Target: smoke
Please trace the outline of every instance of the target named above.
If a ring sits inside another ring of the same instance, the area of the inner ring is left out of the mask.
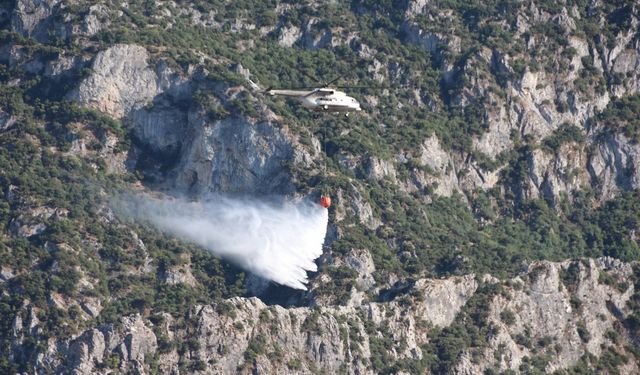
[[[256,275],[283,285],[298,289],[306,290],[307,271],[316,272],[317,268],[314,260],[321,255],[328,222],[328,211],[317,204],[306,201],[274,203],[248,199],[233,199],[222,197],[195,203],[173,198],[155,198],[148,195],[138,194],[118,197],[114,205],[117,211],[138,221],[146,222],[164,231],[202,246],[217,255]]]

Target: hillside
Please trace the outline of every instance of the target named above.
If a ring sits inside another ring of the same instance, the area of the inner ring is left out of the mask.
[[[640,246],[640,6],[633,1],[453,1],[175,1],[90,2],[57,0],[19,0],[0,3],[0,333],[0,373],[419,373],[442,374],[554,373],[565,374],[640,372]],[[231,196],[317,198],[322,190],[329,190],[333,200],[325,250],[306,292],[269,284],[197,246],[117,215],[112,206],[112,196],[131,190],[201,199],[213,193]],[[339,75],[347,85],[381,87],[349,90],[364,110],[349,117],[312,113],[294,101],[263,95],[263,88],[311,85],[303,72],[329,80]]]

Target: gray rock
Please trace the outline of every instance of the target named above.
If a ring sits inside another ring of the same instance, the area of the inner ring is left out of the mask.
[[[410,1],[408,5],[408,8],[406,12],[406,16],[408,17],[412,17],[421,14],[426,6],[430,3],[430,0],[418,0],[414,1]]]
[[[8,227],[10,231],[21,237],[31,237],[43,233],[47,227],[44,222],[50,218],[59,219],[67,216],[68,212],[66,209],[60,209],[48,207],[36,207],[27,210],[18,217],[11,220]]]
[[[352,249],[345,259],[345,263],[352,268],[358,273],[358,277],[356,281],[356,287],[361,290],[369,290],[375,286],[375,281],[372,274],[375,272],[375,266],[373,260],[369,251],[365,249]]]
[[[443,196],[450,196],[455,191],[459,190],[459,185],[456,170],[455,171],[456,164],[450,154],[443,150],[438,139],[434,134],[423,142],[419,150],[419,155],[416,161],[421,168],[414,168],[412,172],[412,178],[404,184],[405,190],[410,191],[420,190],[430,188],[435,185],[434,193]]]
[[[29,36],[43,42],[49,40],[49,33],[54,25],[53,16],[58,10],[61,0],[17,0],[13,12],[11,20],[12,29],[24,36]]]
[[[302,36],[302,32],[298,27],[294,26],[284,26],[279,29],[277,40],[280,45],[286,47],[292,47]]]
[[[9,129],[16,123],[16,119],[14,117],[0,109],[0,133]]]
[[[583,146],[572,143],[568,143],[561,146],[559,150],[553,155],[545,151],[537,149],[533,151],[529,161],[530,169],[530,188],[529,195],[532,197],[541,197],[554,204],[562,192],[569,193],[588,187],[591,183],[590,177],[584,167],[587,163],[587,152]]]
[[[128,120],[132,125],[136,136],[149,146],[152,152],[166,155],[167,158],[175,157],[180,150],[181,145],[185,137],[184,133],[188,124],[188,119],[187,114],[170,105],[158,104],[151,109],[141,108],[132,111],[129,115]]]
[[[623,280],[632,272],[627,265],[606,259],[595,260],[556,263],[546,262],[535,263],[530,266],[527,277],[515,282],[523,284],[518,288],[507,287],[506,293],[494,298],[490,308],[490,320],[498,325],[497,334],[491,338],[488,348],[473,356],[474,360],[470,360],[471,353],[467,352],[464,358],[456,369],[456,373],[461,374],[481,373],[498,359],[499,372],[509,369],[518,369],[525,357],[534,355],[533,350],[517,343],[516,336],[520,335],[535,342],[542,339],[551,341],[548,345],[555,346],[559,349],[546,367],[546,371],[551,372],[572,366],[587,352],[599,357],[602,352],[602,347],[607,345],[606,332],[612,328],[617,319],[611,312],[608,304],[616,305],[622,314],[626,314],[626,302],[631,294],[630,290],[623,292],[598,282],[600,272],[612,273]],[[560,272],[577,272],[576,285],[567,285],[560,279]],[[588,341],[581,339],[577,329],[579,324],[583,324],[590,336]],[[511,311],[515,317],[515,322],[504,322],[500,314],[506,310]],[[580,308],[575,308],[570,301],[572,296],[581,300]],[[637,364],[634,364],[632,372],[637,370]]]
[[[263,194],[288,193],[293,191],[290,173],[287,168],[282,168],[282,163],[294,157],[294,143],[292,135],[270,122],[262,122],[254,123],[245,118],[232,116],[212,123],[195,113],[189,120],[190,128],[194,135],[182,148],[180,160],[176,169],[177,173],[176,186],[181,189],[198,193],[217,192],[233,192],[237,194],[254,193]]]
[[[394,164],[388,161],[384,160],[374,157],[370,157],[367,162],[365,166],[366,173],[368,178],[374,180],[381,180],[385,178],[389,178],[392,182],[396,180],[396,172]]]
[[[103,308],[100,299],[96,298],[91,298],[87,297],[85,300],[80,302],[80,306],[85,313],[92,318],[97,318],[102,310]]]
[[[176,267],[166,270],[159,275],[162,281],[170,285],[183,284],[191,286],[196,286],[197,282],[195,278],[191,272],[191,269],[188,264],[187,264],[180,267]]]
[[[89,7],[89,13],[84,17],[82,27],[82,31],[84,35],[89,36],[94,35],[104,28],[110,24],[109,13],[109,9],[103,4],[96,4]]]
[[[382,224],[381,220],[374,216],[373,210],[370,204],[362,195],[355,186],[352,186],[352,190],[351,197],[349,200],[351,209],[357,216],[360,222],[369,228],[369,229],[374,230]]]
[[[367,302],[364,298],[358,303],[347,306],[284,308],[280,306],[268,306],[256,298],[233,298],[224,302],[224,306],[195,306],[184,326],[176,323],[170,315],[163,314],[164,323],[154,329],[168,338],[180,342],[190,341],[190,350],[179,353],[175,350],[159,354],[156,336],[149,323],[137,315],[124,318],[120,328],[111,325],[85,331],[80,336],[51,344],[38,362],[38,372],[70,372],[78,374],[101,373],[106,360],[116,355],[120,358],[119,371],[147,373],[149,368],[144,359],[152,355],[159,355],[159,364],[163,372],[173,371],[186,364],[190,366],[197,362],[205,367],[204,373],[230,374],[242,371],[263,371],[286,374],[311,373],[311,369],[328,373],[372,374],[373,370],[368,365],[372,355],[371,341],[375,338],[389,338],[393,346],[384,348],[391,360],[420,359],[423,355],[420,345],[429,342],[428,332],[435,326],[445,327],[451,324],[479,286],[474,275],[441,279],[420,279],[402,296],[388,302]],[[464,351],[453,374],[479,374],[490,366],[498,366],[500,371],[517,370],[525,358],[534,356],[533,350],[519,344],[516,336],[521,335],[534,341],[545,340],[558,351],[545,370],[551,372],[573,366],[587,351],[598,357],[610,343],[606,333],[630,312],[626,303],[635,291],[631,284],[624,290],[598,282],[600,273],[605,272],[619,280],[626,280],[633,272],[631,265],[609,258],[595,260],[533,263],[524,274],[505,283],[488,275],[481,278],[486,283],[500,283],[504,291],[489,300],[489,320],[495,332],[488,340],[487,346]],[[368,251],[354,251],[346,260],[348,265],[355,268],[365,280],[373,270],[373,263]],[[14,337],[22,337],[25,331],[37,332],[40,322],[32,314],[25,324],[19,316],[14,321]],[[559,274],[572,271],[576,276],[574,284],[567,284]],[[580,338],[577,328],[580,323],[589,331],[590,339],[586,341]],[[513,322],[505,322],[500,315],[505,309],[513,312]],[[630,373],[638,372],[637,364],[631,360],[624,369]],[[620,336],[617,351],[625,352],[626,336]],[[575,308],[570,301],[572,297],[581,299],[581,308]]]
[[[446,43],[445,39],[433,33],[425,31],[415,24],[413,23],[405,22],[403,25],[403,30],[406,36],[408,41],[415,44],[428,51],[432,53],[437,53]]]
[[[414,289],[424,296],[424,301],[416,305],[416,314],[423,319],[432,323],[433,325],[443,327],[451,324],[462,307],[477,289],[478,285],[474,275],[468,275],[463,277],[454,277],[442,280],[421,280],[417,281]]]
[[[0,269],[0,283],[3,283],[8,281],[15,277],[15,273],[14,272],[11,268],[4,266],[3,265]]]
[[[322,28],[318,26],[319,20],[317,19],[311,19],[306,23],[304,32],[301,39],[301,42],[304,47],[308,49],[317,49],[325,47],[332,44],[333,40],[333,31],[328,28]]]
[[[81,104],[107,113],[116,118],[121,118],[133,109],[142,107],[151,101],[159,93],[156,74],[150,69],[147,63],[148,56],[147,52],[143,47],[132,45],[117,45],[99,53],[92,64],[93,73],[81,82],[77,89],[68,94],[68,98]]]
[[[86,59],[81,56],[68,56],[62,55],[58,59],[47,62],[44,68],[44,76],[58,80],[62,78],[68,78],[74,74],[78,74],[81,68],[87,63]]]
[[[103,361],[106,347],[103,333],[96,329],[92,329],[85,332],[69,346],[68,353],[70,374],[79,375],[87,375],[96,373],[95,364]]]
[[[595,151],[590,158],[588,165],[588,169],[593,180],[599,182],[602,199],[609,199],[615,196],[620,189],[637,189],[640,185],[640,145],[631,143],[624,135],[620,134],[607,136],[597,143]]]
[[[165,160],[175,160],[174,186],[183,191],[198,194],[214,191],[221,192],[272,194],[276,192],[287,194],[292,191],[291,177],[287,168],[282,168],[282,164],[287,161],[309,165],[313,159],[302,148],[288,130],[279,126],[273,114],[267,111],[261,114],[262,120],[258,121],[237,115],[213,121],[195,108],[185,108],[175,105],[177,101],[190,98],[198,85],[209,85],[206,90],[215,94],[222,107],[240,91],[216,83],[212,88],[206,80],[206,72],[196,69],[188,73],[193,76],[189,81],[160,61],[155,72],[147,64],[148,55],[144,48],[132,45],[118,45],[98,54],[92,65],[93,73],[81,82],[77,89],[73,90],[67,97],[86,106],[104,111],[116,117],[126,118],[126,122],[145,146]],[[118,163],[110,168],[116,173],[126,170],[126,154],[122,154]]]
[[[134,316],[123,319],[123,330],[127,333],[124,340],[126,347],[128,360],[135,362],[137,366],[142,367],[146,355],[154,353],[157,349],[157,340],[155,335],[152,330],[145,325],[145,323],[139,315]]]

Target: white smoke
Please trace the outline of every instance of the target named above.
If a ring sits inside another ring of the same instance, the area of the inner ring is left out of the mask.
[[[307,271],[316,272],[317,268],[314,260],[321,255],[328,222],[328,211],[319,205],[306,201],[276,203],[245,199],[233,199],[220,197],[204,202],[194,203],[178,199],[154,198],[147,195],[138,194],[134,196],[119,197],[115,206],[125,214],[137,220],[145,221],[164,231],[202,246],[217,255],[256,275],[283,285],[298,289],[306,290]]]

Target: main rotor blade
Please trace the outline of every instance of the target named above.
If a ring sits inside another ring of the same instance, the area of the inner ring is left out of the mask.
[[[345,76],[347,74],[343,74],[328,82],[322,85],[325,87],[329,86],[334,83],[336,82]]]
[[[349,89],[389,89],[393,87],[389,86],[353,86],[343,85],[339,85],[337,86],[333,86],[334,88]]]
[[[315,89],[319,87],[315,86],[297,86],[295,87],[271,87],[268,89],[273,90],[300,90],[304,89],[308,90],[311,89]],[[264,90],[267,91],[269,90]]]

